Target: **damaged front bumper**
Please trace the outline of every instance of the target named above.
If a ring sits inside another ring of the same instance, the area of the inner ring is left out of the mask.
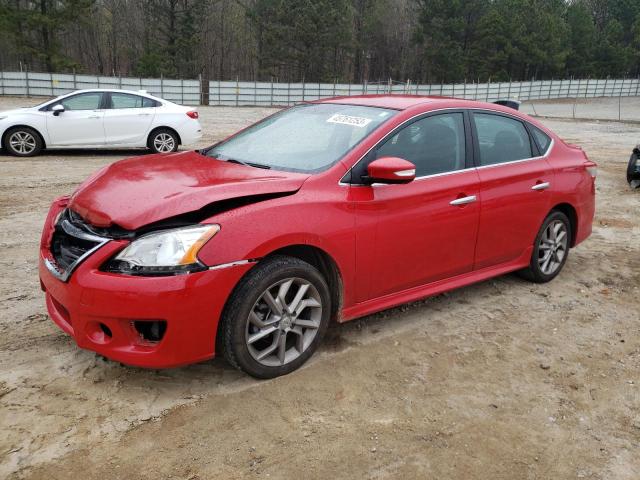
[[[214,357],[218,323],[227,299],[242,276],[252,267],[252,263],[242,263],[185,275],[158,277],[132,276],[102,271],[101,266],[121,249],[126,242],[114,240],[106,241],[88,255],[64,278],[50,266],[51,259],[50,242],[55,221],[59,213],[66,205],[66,199],[60,199],[53,205],[46,222],[40,249],[39,270],[41,285],[46,297],[47,310],[53,321],[64,331],[73,337],[79,347],[96,352],[108,358],[125,364],[150,368],[169,368],[198,362]]]

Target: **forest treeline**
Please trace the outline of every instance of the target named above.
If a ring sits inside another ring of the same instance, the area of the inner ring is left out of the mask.
[[[151,77],[229,79],[251,80],[368,82],[390,79],[437,83],[467,81],[542,79],[574,77],[640,76],[640,0],[0,0],[0,69],[83,73]]]

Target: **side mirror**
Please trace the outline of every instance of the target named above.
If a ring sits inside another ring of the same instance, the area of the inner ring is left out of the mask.
[[[391,184],[403,184],[412,182],[415,178],[416,168],[414,164],[401,158],[395,157],[382,157],[371,162],[368,166],[368,176],[366,180],[370,184],[374,183]]]
[[[59,116],[61,113],[65,111],[65,107],[61,104],[57,104],[52,107],[51,110],[52,111],[54,116]]]

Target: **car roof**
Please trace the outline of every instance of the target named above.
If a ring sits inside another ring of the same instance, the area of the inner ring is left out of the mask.
[[[327,103],[366,106],[399,110],[406,110],[418,106],[429,107],[424,110],[448,108],[478,108],[489,109],[504,112],[513,113],[515,110],[495,104],[478,101],[438,96],[400,95],[381,94],[383,95],[368,95],[336,97],[332,98],[319,100],[312,103]]]

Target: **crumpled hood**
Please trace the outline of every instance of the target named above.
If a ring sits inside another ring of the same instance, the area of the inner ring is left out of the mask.
[[[123,160],[109,165],[96,173],[82,184],[71,197],[69,207],[91,224],[97,227],[116,225],[128,230],[134,230],[146,225],[178,215],[195,211],[218,201],[256,195],[296,192],[310,175],[254,168],[213,159],[191,151],[165,155],[150,155]]]

